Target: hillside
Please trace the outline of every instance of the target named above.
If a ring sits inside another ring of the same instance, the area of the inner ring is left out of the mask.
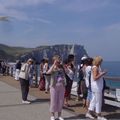
[[[19,58],[22,54],[29,52],[30,52],[34,49],[30,48],[18,47],[13,47],[2,44],[0,44],[0,59],[7,59],[9,61],[14,61],[14,60]]]
[[[0,59],[5,59],[9,61],[15,61],[17,59],[22,59],[20,60],[25,61],[29,58],[33,58],[38,64],[43,58],[44,57],[48,57],[51,62],[51,60],[53,55],[57,54],[61,56],[64,61],[67,57],[69,53],[70,54],[71,49],[73,49],[75,50],[73,50],[75,54],[75,58],[77,63],[81,61],[80,60],[83,55],[87,55],[87,53],[85,49],[84,50],[84,46],[78,45],[74,45],[74,47],[75,48],[71,48],[73,47],[73,45],[60,45],[44,46],[40,46],[35,48],[31,48],[17,47],[13,47],[1,44],[0,45]]]

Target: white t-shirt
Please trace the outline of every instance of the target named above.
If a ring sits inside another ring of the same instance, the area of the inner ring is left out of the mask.
[[[94,80],[93,76],[93,72],[91,72],[91,88],[93,92],[101,92],[103,89],[103,76],[96,80]],[[99,72],[98,70],[99,74],[101,72],[101,68],[99,66]],[[93,66],[92,69],[95,67],[96,67],[98,66]]]
[[[66,73],[70,79],[71,80],[75,79],[74,78],[74,76],[75,72],[74,74],[73,70],[68,67],[67,66]]]
[[[46,73],[48,69],[48,63],[45,63],[43,66],[43,73]]]
[[[91,66],[87,66],[85,69],[85,79],[86,87],[89,87],[89,78],[91,70]]]

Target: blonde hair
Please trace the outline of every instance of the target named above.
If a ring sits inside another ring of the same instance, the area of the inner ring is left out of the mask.
[[[96,56],[93,60],[93,65],[97,65],[96,66],[100,65],[103,60],[101,56]]]
[[[60,56],[58,55],[54,55],[52,59],[53,63],[55,60],[59,60],[60,58]]]

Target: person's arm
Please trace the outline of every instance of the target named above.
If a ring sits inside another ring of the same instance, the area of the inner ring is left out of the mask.
[[[51,74],[52,73],[54,68],[56,64],[56,61],[55,61],[48,71],[47,70],[46,74]]]
[[[106,74],[106,72],[99,72],[98,67],[95,67],[92,69],[93,75],[94,80],[98,80],[99,78]]]

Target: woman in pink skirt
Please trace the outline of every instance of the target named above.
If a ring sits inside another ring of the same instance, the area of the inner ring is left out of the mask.
[[[47,74],[51,74],[50,87],[50,105],[51,119],[49,120],[55,120],[55,114],[57,111],[58,115],[58,119],[60,120],[64,120],[61,116],[62,109],[64,101],[65,86],[66,84],[65,73],[63,68],[61,64],[61,61],[60,56],[56,55],[53,58],[53,64],[48,71]]]

